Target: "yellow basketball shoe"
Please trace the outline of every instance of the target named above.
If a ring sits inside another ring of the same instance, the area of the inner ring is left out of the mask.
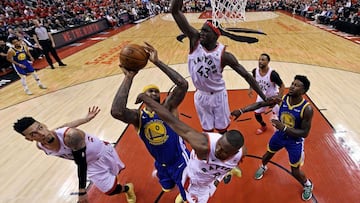
[[[136,203],[136,197],[134,189],[134,185],[132,183],[128,183],[124,186],[128,186],[129,188],[129,190],[125,193],[126,197],[128,203]]]

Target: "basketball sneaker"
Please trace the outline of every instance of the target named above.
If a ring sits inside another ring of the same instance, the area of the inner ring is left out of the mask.
[[[188,201],[184,201],[180,193],[179,193],[176,198],[175,201],[175,203],[185,203]]]
[[[237,166],[235,167],[231,170],[231,171],[226,174],[223,180],[224,183],[227,184],[231,181],[232,176],[234,175],[240,178],[242,176],[242,172],[241,169]]]
[[[134,189],[134,187],[133,183],[128,183],[124,186],[128,186],[129,188],[129,190],[124,194],[126,194],[126,198],[128,203],[136,203],[136,197]]]
[[[28,89],[26,89],[24,90],[27,95],[32,95],[33,93]]]
[[[256,171],[254,178],[257,180],[260,180],[263,176],[265,172],[267,169],[267,167],[262,165],[263,166],[259,166],[261,167]]]
[[[304,185],[304,189],[302,195],[302,199],[305,201],[310,200],[312,197],[313,185],[311,181],[310,180],[311,184],[309,185]]]
[[[267,130],[267,126],[262,126],[262,127],[256,130],[256,135],[259,135],[263,133]]]
[[[47,89],[47,87],[45,85],[41,84],[38,85],[40,89]]]

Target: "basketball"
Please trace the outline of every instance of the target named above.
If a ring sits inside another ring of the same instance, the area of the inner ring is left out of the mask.
[[[122,66],[123,67],[128,70],[137,71],[145,67],[147,63],[149,58],[149,54],[145,52],[145,51],[144,47],[136,44],[129,44],[124,47],[123,48],[120,53],[120,62]]]

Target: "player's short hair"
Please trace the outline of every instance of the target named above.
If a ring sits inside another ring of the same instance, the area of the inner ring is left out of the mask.
[[[8,42],[10,42],[12,44],[14,40],[19,40],[18,37],[14,36],[12,38],[11,36],[8,40]]]
[[[269,55],[266,53],[262,53],[261,56],[263,56],[267,57],[267,58],[270,63],[270,59],[271,60]]]
[[[24,135],[23,132],[30,126],[37,121],[34,118],[30,117],[24,117],[16,121],[13,126],[14,130],[19,133],[23,135]]]
[[[294,80],[298,80],[302,82],[303,83],[305,92],[306,92],[308,91],[310,86],[310,82],[306,76],[300,75],[296,75],[294,79]]]
[[[225,135],[227,140],[234,148],[239,149],[244,145],[244,138],[240,131],[236,130],[230,130],[225,133]]]

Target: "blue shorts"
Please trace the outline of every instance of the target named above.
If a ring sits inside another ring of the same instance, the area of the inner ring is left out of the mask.
[[[186,194],[181,181],[182,181],[182,177],[183,171],[187,165],[187,160],[185,160],[182,156],[177,162],[171,165],[164,165],[157,162],[155,162],[155,167],[157,170],[157,176],[161,185],[163,189],[164,190],[168,190],[172,189],[176,185],[177,185],[181,195],[183,198],[183,200],[186,200]]]
[[[32,65],[26,60],[24,61],[19,62],[19,63],[24,65],[26,66],[25,69],[22,68],[14,64],[13,65],[13,66],[18,74],[25,75],[27,75],[29,73],[33,73],[34,71],[34,69]]]
[[[287,150],[290,162],[290,166],[297,167],[303,163],[304,159],[304,139],[302,138],[293,138],[280,131],[276,131],[274,135],[271,138],[268,145],[268,151],[272,153],[275,153],[281,149],[285,147],[286,151]]]

